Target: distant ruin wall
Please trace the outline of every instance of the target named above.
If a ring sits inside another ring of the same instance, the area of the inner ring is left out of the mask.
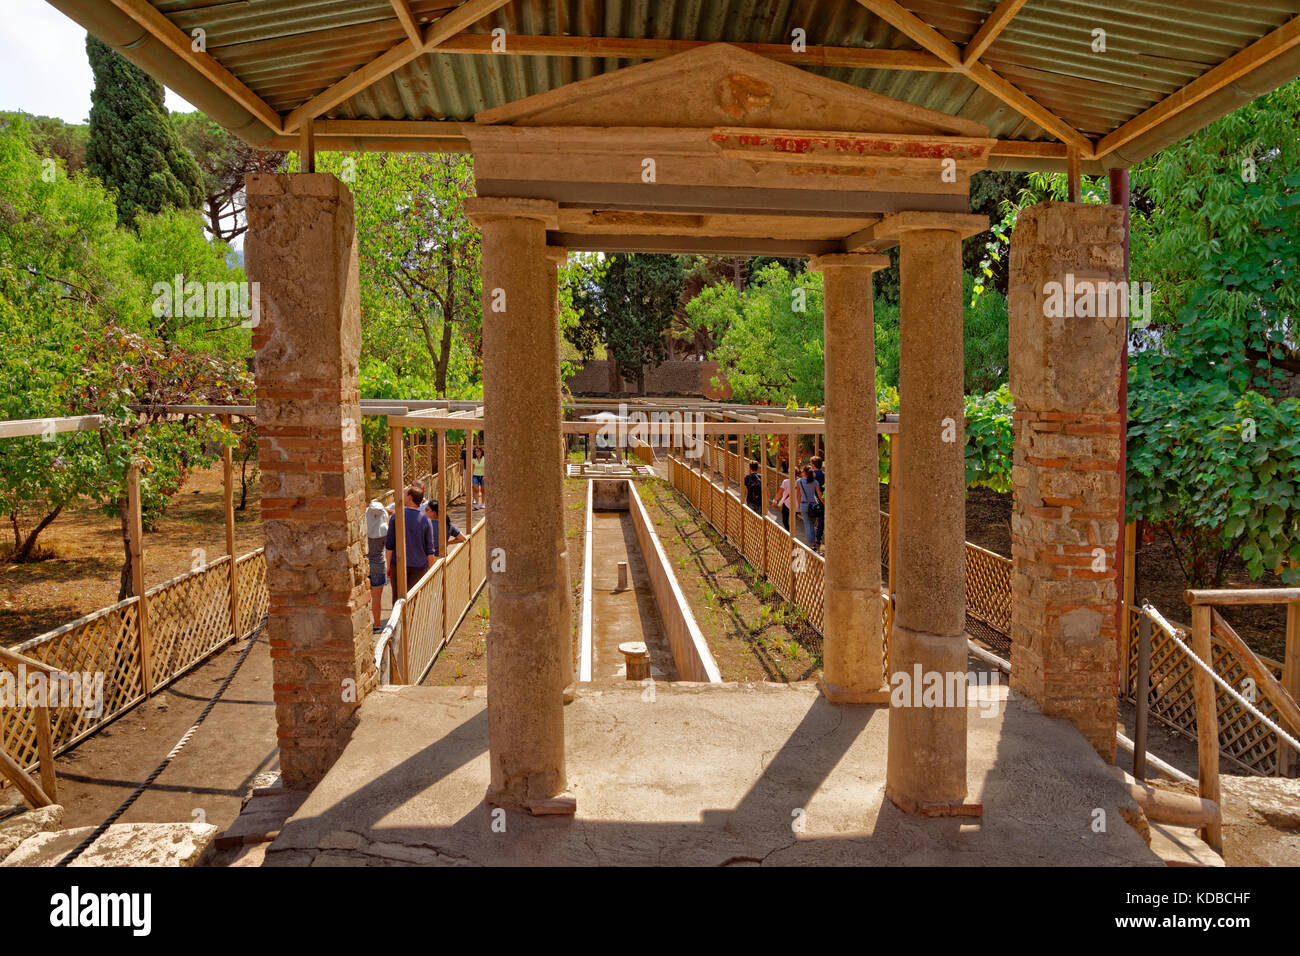
[[[645,396],[671,396],[698,397],[714,400],[725,400],[731,397],[731,389],[723,382],[721,389],[713,387],[712,380],[718,373],[718,363],[710,361],[669,360],[654,368],[647,368],[645,376]],[[623,379],[618,373],[615,361],[606,359],[587,362],[565,383],[574,396],[588,396],[639,395],[635,379]]]

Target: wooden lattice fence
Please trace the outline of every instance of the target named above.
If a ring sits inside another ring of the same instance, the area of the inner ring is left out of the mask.
[[[146,697],[146,683],[141,661],[140,599],[137,595],[20,644],[12,650],[73,676],[91,675],[83,684],[102,691],[83,691],[81,701],[89,707],[50,707],[53,750],[57,756],[100,729]],[[224,557],[148,590],[146,598],[152,687],[156,692],[235,638],[230,625],[230,556]],[[258,549],[235,560],[240,624],[239,637],[247,636],[262,625],[268,606],[264,549]],[[38,764],[34,710],[24,707],[0,707],[0,738],[4,751],[20,766],[30,770]],[[17,667],[0,661],[17,680]],[[88,702],[87,694],[99,699]]]

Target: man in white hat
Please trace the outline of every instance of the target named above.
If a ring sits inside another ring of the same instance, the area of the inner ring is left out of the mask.
[[[367,508],[365,518],[368,562],[372,601],[372,623],[374,632],[378,632],[383,628],[381,623],[383,592],[387,581],[385,565],[385,546],[390,516],[384,505],[379,500],[372,500]]]

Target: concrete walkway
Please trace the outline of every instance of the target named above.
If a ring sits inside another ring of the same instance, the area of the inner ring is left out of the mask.
[[[969,779],[971,796],[985,804],[982,818],[925,819],[904,815],[883,794],[888,710],[877,707],[831,707],[812,685],[657,684],[651,700],[641,687],[613,682],[583,690],[565,710],[568,774],[578,807],[576,818],[536,818],[516,812],[494,814],[482,801],[488,781],[487,720],[484,689],[406,687],[380,690],[365,701],[350,746],[269,848],[266,865],[638,865],[848,864],[863,865],[1162,865],[1121,816],[1133,806],[1101,760],[1072,725],[1043,716],[1016,694],[993,717],[969,707]],[[1105,813],[1102,833],[1093,830],[1099,808]]]

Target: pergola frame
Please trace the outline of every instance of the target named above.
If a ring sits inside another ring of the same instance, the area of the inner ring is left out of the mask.
[[[480,55],[655,59],[684,52],[708,41],[600,36],[512,35],[503,49],[497,48],[491,34],[470,31],[510,0],[466,0],[431,22],[417,22],[409,0],[391,0],[394,22],[402,28],[403,40],[284,113],[278,112],[207,51],[194,49],[192,38],[146,0],[111,0],[112,4],[209,85],[255,117],[263,132],[240,131],[256,145],[292,150],[307,140],[320,150],[468,150],[457,122],[328,118],[329,111],[425,53]],[[1123,147],[1201,105],[1256,70],[1300,46],[1300,17],[1293,18],[1099,138],[1089,138],[982,61],[1028,0],[1000,0],[963,48],[944,36],[937,28],[896,0],[857,0],[862,6],[919,45],[920,51],[815,45],[798,52],[784,44],[738,44],[753,53],[795,65],[951,73],[962,75],[1050,135],[1051,141],[1001,140],[993,147],[992,156],[1009,160],[1033,160],[1073,174],[1098,173],[1115,164],[1101,162]],[[83,5],[80,0],[51,0],[75,18]]]

